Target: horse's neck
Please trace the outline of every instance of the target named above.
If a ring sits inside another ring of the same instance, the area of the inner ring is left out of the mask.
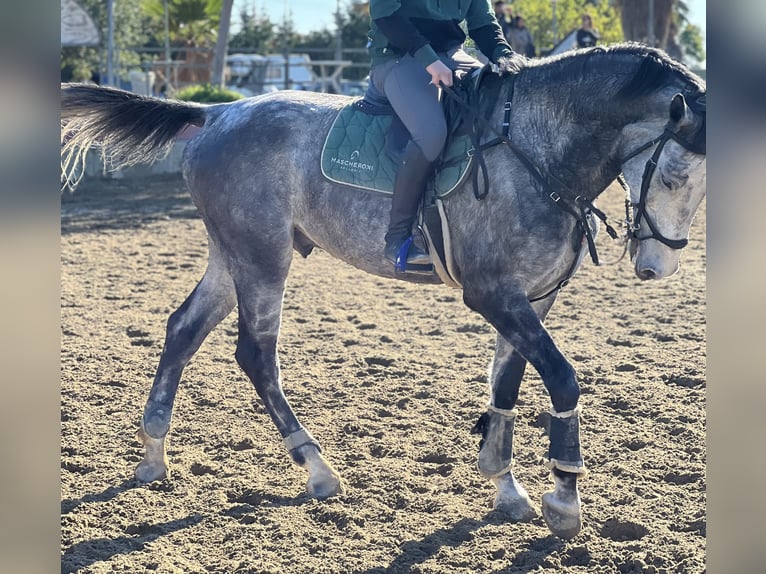
[[[616,155],[623,126],[616,124],[607,126],[597,108],[577,108],[571,104],[572,94],[557,90],[540,89],[530,93],[522,93],[514,105],[514,118],[510,134],[512,141],[546,174],[567,185],[573,193],[593,199],[605,189],[617,176],[620,170]]]

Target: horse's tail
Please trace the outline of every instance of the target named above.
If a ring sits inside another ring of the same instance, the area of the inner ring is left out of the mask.
[[[62,84],[61,94],[62,160],[62,175],[67,184],[73,187],[83,175],[85,155],[90,147],[100,148],[104,160],[114,169],[139,163],[149,163],[168,153],[177,135],[189,124],[203,126],[207,117],[204,105],[143,96],[119,89],[86,84]]]

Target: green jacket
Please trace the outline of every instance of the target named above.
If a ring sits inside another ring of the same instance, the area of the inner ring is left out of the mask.
[[[464,21],[467,25],[468,33],[478,47],[491,61],[496,62],[499,57],[512,55],[513,51],[505,39],[489,0],[370,0],[371,28],[367,45],[373,65],[409,53],[425,67],[438,60],[437,52],[445,52],[462,45],[467,37],[459,25]]]

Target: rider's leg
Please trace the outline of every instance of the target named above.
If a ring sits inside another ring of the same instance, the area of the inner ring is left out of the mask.
[[[386,238],[385,257],[394,260],[402,245],[410,236],[417,212],[417,208],[433,163],[441,151],[445,142],[447,129],[436,86],[430,84],[430,76],[419,62],[410,56],[405,56],[397,60],[385,63],[372,69],[371,78],[378,90],[384,94],[412,137],[396,179],[389,228]],[[426,263],[430,261],[427,255],[412,245],[407,258],[408,263]]]
[[[427,160],[418,146],[415,142],[410,141],[406,147],[403,159],[396,176],[389,220],[389,226],[385,238],[384,256],[391,262],[396,262],[403,245],[410,237],[412,233],[412,227],[416,217],[419,202],[431,169],[432,163]],[[414,244],[410,244],[407,256],[407,263],[414,264],[430,264],[430,257]]]

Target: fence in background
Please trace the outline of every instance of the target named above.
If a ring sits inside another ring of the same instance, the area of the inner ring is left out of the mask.
[[[166,61],[164,47],[148,48],[141,47],[115,51],[115,84],[119,87],[145,94],[160,95],[165,94],[170,95],[185,87],[209,82],[213,56],[213,48],[174,48],[171,52],[171,61]],[[357,86],[362,84],[370,65],[366,49],[362,48],[342,49],[342,69],[331,78],[336,71],[331,63],[336,61],[334,49],[305,48],[298,51],[267,55],[272,61],[272,70],[266,73],[281,77],[283,86],[274,81],[266,82],[277,89],[294,88],[293,74],[299,77],[298,68],[305,69],[305,64],[294,60],[296,55],[305,54],[318,63],[310,65],[315,81],[326,91],[337,91],[337,87],[343,87],[342,92],[346,94],[346,86]],[[257,54],[254,50],[238,49],[229,51],[229,56],[236,54]],[[100,78],[106,79],[106,70],[103,63]],[[133,65],[125,63],[126,60],[135,61],[137,55],[140,62]],[[281,60],[275,65],[274,56],[281,56]],[[232,79],[227,66],[227,83]],[[121,56],[121,52],[129,52],[131,57]]]

